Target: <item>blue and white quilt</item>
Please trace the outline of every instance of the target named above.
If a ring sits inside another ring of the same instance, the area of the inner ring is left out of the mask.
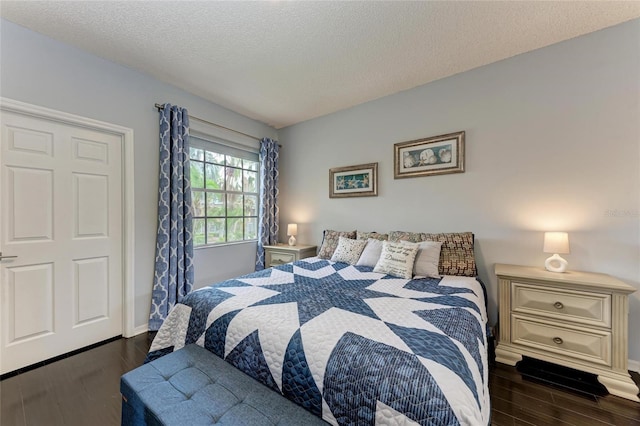
[[[490,413],[488,375],[485,296],[482,284],[471,277],[444,276],[440,279],[407,280],[372,272],[372,268],[311,258],[261,271],[194,291],[172,310],[155,337],[147,358],[151,360],[192,343],[202,346],[256,379],[334,425],[488,425]]]

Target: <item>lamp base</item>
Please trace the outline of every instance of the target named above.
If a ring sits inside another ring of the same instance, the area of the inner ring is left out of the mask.
[[[288,243],[291,246],[295,246],[296,244],[296,240],[295,236],[291,235],[293,236],[290,236]]]
[[[545,262],[545,269],[551,272],[562,273],[567,270],[568,262],[557,254],[553,254],[551,257],[547,258]]]

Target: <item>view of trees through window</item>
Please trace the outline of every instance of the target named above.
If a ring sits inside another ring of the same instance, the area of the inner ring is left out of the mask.
[[[192,200],[194,212],[193,229],[194,246],[198,246],[257,239],[258,203],[258,162],[228,155],[220,154],[209,150],[196,147],[190,147],[190,174],[192,193]]]

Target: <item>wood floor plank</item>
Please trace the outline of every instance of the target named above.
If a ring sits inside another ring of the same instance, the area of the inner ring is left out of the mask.
[[[494,409],[493,408],[491,418],[491,426],[514,426],[514,418],[511,416]]]
[[[0,384],[0,401],[2,401],[0,413],[0,425],[6,425],[25,426],[26,422],[22,400],[21,392],[18,384],[19,380],[18,376],[1,381]]]
[[[581,401],[587,400],[593,403],[597,403],[597,397],[593,395],[571,391],[559,386],[551,385],[538,380],[534,380],[524,377],[517,371],[515,367],[508,366],[501,364],[497,364],[492,369],[491,377],[503,378],[513,383],[513,386],[523,385],[530,389],[534,389],[543,393],[548,393],[551,398],[555,392],[565,396],[565,398]],[[547,395],[543,399],[548,400]]]
[[[26,372],[20,375],[20,387],[22,395],[26,426],[37,425],[63,425],[64,421],[60,407],[52,397],[58,390],[52,384],[46,367],[41,367],[34,370]]]
[[[81,379],[85,373],[83,367],[77,362],[78,358],[69,357],[71,358],[59,361],[48,366],[57,391],[54,397],[61,410],[64,424],[80,424],[83,422],[91,422],[85,424],[90,424],[101,416],[102,410],[96,408],[95,404],[92,404],[90,397],[92,389],[86,386]],[[70,401],[76,401],[72,405]]]
[[[568,399],[566,395],[555,393],[554,398],[555,405],[565,407],[569,410],[584,416],[597,420],[607,424],[618,426],[640,426],[640,418],[636,419],[632,419],[618,414],[617,409],[614,411],[603,410],[598,404],[592,404],[585,401],[577,401],[572,399]],[[608,398],[618,398],[613,395]],[[615,407],[619,407],[618,403]]]
[[[534,399],[526,405],[522,405],[511,400],[501,398],[497,396],[493,395],[491,399],[492,407],[492,412],[495,410],[502,412],[514,417],[514,425],[519,421],[539,426],[580,426],[588,424],[588,419],[582,419],[582,423],[567,421],[556,413],[550,413],[549,407],[545,404],[536,403]],[[598,423],[597,426],[603,426],[603,423]]]
[[[513,420],[515,419],[509,415],[497,410],[491,410],[491,426],[514,426]]]
[[[629,419],[640,420],[640,403],[613,396],[612,397],[602,398],[598,398],[598,405],[600,409],[609,412],[614,412]]]
[[[499,387],[510,392],[517,392],[528,395],[528,396],[547,403],[553,403],[553,397],[549,388],[532,382],[524,381],[516,381],[498,376],[493,376],[490,381],[490,385],[492,388]]]

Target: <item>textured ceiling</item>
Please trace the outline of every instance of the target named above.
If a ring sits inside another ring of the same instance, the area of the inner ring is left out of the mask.
[[[244,115],[280,128],[404,90],[538,48],[640,17],[640,2],[524,1],[367,2],[305,1],[220,2],[208,1],[0,1],[0,15],[5,19],[110,60],[143,72]]]

